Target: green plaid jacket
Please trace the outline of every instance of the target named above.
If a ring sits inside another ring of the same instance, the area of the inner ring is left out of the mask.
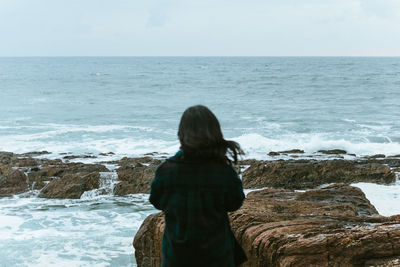
[[[212,266],[211,262],[220,262],[222,257],[230,260],[234,255],[234,248],[237,244],[230,227],[227,212],[237,210],[242,204],[245,197],[241,181],[235,169],[231,166],[224,164],[203,161],[187,160],[182,160],[182,154],[180,150],[176,155],[163,162],[156,170],[156,176],[151,185],[150,201],[156,208],[164,211],[166,224],[162,244],[163,266]],[[246,259],[238,259],[242,262]],[[227,263],[227,266],[235,266]]]

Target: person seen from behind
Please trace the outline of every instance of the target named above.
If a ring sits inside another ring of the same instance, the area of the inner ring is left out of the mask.
[[[243,152],[238,143],[224,139],[218,119],[207,107],[200,105],[187,108],[181,118],[178,133],[180,144],[180,150],[172,157],[167,159],[157,168],[155,176],[151,186],[150,201],[154,207],[163,211],[165,218],[165,228],[162,241],[162,267],[231,267],[239,265],[247,260],[245,253],[236,240],[231,229],[227,212],[235,211],[240,208],[245,197],[241,181],[233,165]]]

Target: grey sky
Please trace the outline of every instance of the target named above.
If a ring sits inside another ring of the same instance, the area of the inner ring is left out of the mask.
[[[81,55],[94,56],[146,56],[279,56],[302,55],[319,56],[400,56],[400,0],[200,0],[33,0],[0,0],[0,56],[77,56]]]

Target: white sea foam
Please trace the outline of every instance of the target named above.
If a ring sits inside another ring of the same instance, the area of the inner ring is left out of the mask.
[[[166,153],[168,156],[174,154],[179,148],[179,144],[178,140],[173,141],[151,138],[130,138],[126,137],[116,138],[112,136],[94,139],[90,138],[76,138],[72,140],[64,140],[61,138],[55,140],[46,138],[49,132],[40,134],[9,136],[0,136],[0,151],[10,151],[18,153],[47,150],[54,153],[45,157],[58,157],[58,153],[70,152],[74,154],[113,152],[116,154],[98,158],[102,160],[108,160],[117,159],[123,156],[140,156],[147,153],[153,152]],[[228,138],[239,142],[246,152],[246,158],[266,159],[269,151],[281,151],[295,148],[304,150],[306,153],[311,154],[322,149],[344,149],[349,153],[353,153],[359,156],[376,154],[395,155],[400,153],[400,142],[393,142],[387,137],[386,142],[352,141],[341,139],[335,139],[325,134],[294,134],[282,135],[278,137],[266,137],[256,133],[249,133],[238,137]],[[88,159],[77,159],[72,161],[78,161],[93,162],[99,160],[87,158]],[[111,131],[119,127],[114,127],[99,128],[105,131]]]
[[[28,198],[6,198],[0,199],[0,255],[3,264],[17,266],[135,266],[132,243],[132,239],[145,217],[154,212],[154,208],[148,203],[148,194],[139,194],[133,196],[121,197],[105,196],[101,199],[56,200],[52,199]]]
[[[13,232],[14,232],[22,225],[24,221],[22,218],[15,216],[9,216],[1,215],[0,213],[0,240],[9,238]]]
[[[92,200],[101,196],[105,195],[112,196],[113,194],[114,189],[115,185],[119,182],[118,179],[118,174],[115,172],[100,172],[100,184],[98,189],[88,190],[90,191],[85,191],[80,198],[86,200]]]
[[[357,120],[350,119],[344,118],[346,119],[342,119],[343,121],[351,123],[355,123],[356,121]]]
[[[335,140],[328,139],[325,135],[319,134],[302,134],[290,136],[282,136],[278,139],[269,138],[256,134],[247,134],[233,139],[241,144],[247,154],[247,157],[261,159],[266,159],[266,154],[270,151],[281,151],[295,148],[304,150],[307,153],[311,154],[319,150],[326,149],[344,149],[349,153],[353,153],[359,156],[379,154],[392,155],[399,154],[400,150],[400,143],[394,142],[388,143],[358,142],[352,142],[343,139]]]
[[[398,182],[394,185],[382,185],[370,183],[356,183],[351,185],[361,188],[360,189],[364,192],[366,196],[375,207],[381,215],[387,216],[398,215],[400,214],[400,183]]]
[[[29,138],[25,139],[23,137],[15,138],[0,136],[0,151],[11,151],[17,153],[23,153],[33,151],[39,151],[46,150],[51,152],[54,154],[67,152],[71,152],[75,154],[83,154],[88,152],[95,153],[109,152],[110,151],[120,156],[139,156],[151,152],[156,152],[172,154],[179,148],[178,141],[168,142],[168,141],[153,139],[139,139],[125,138],[117,139],[113,138],[92,140],[84,140],[80,139],[67,142],[63,140],[51,141],[44,140],[40,141]]]

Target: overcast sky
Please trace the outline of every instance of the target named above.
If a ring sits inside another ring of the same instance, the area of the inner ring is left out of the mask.
[[[0,0],[0,56],[400,56],[400,0]]]

